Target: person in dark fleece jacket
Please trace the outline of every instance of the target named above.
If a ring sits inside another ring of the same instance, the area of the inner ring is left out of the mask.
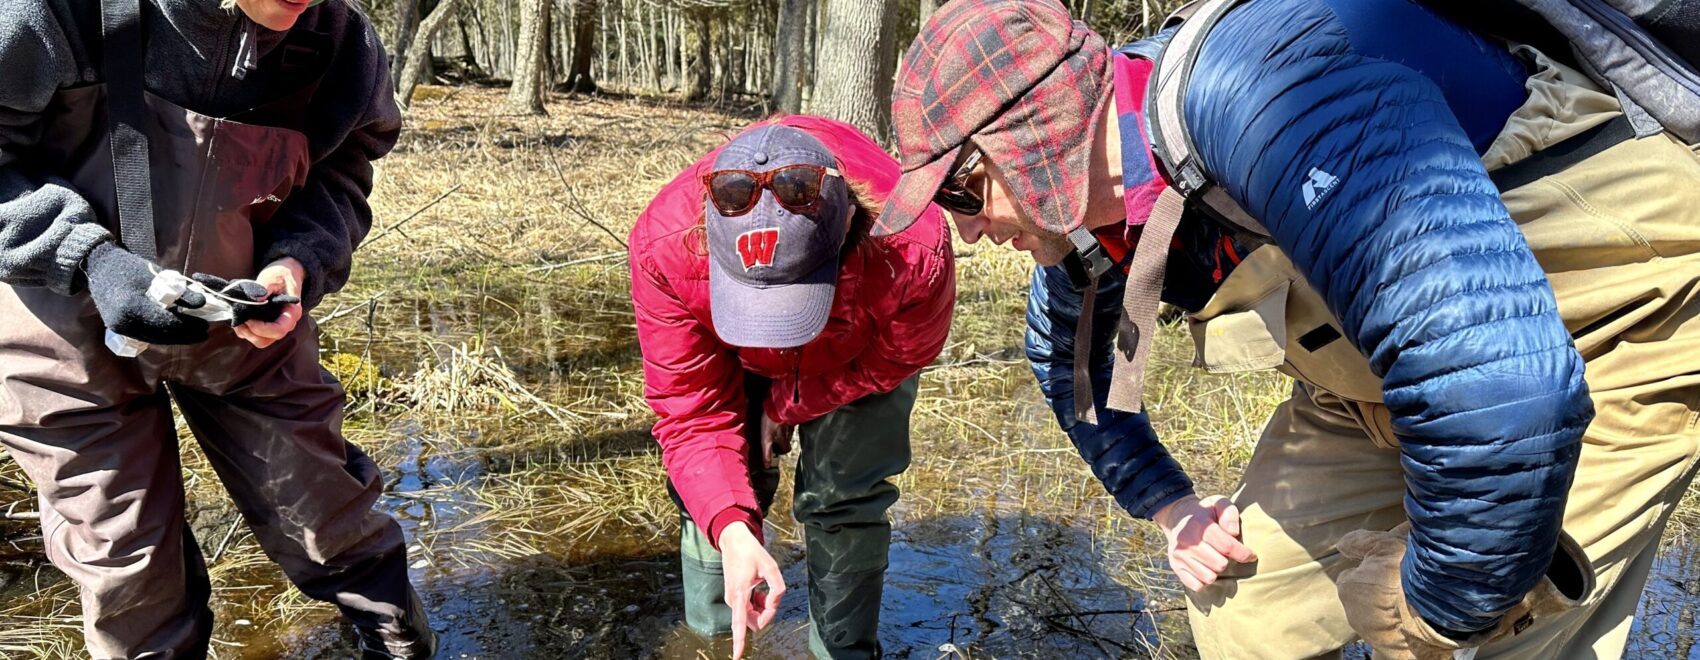
[[[374,462],[341,435],[344,391],[317,362],[317,328],[305,313],[348,280],[354,248],[371,227],[372,162],[392,149],[402,122],[390,89],[384,51],[367,18],[345,0],[139,0],[104,4],[73,0],[7,0],[0,13],[0,265],[0,441],[40,490],[42,527],[49,559],[81,587],[86,648],[92,657],[204,656],[212,629],[206,568],[185,516],[171,406],[174,401],[262,547],[306,595],[336,604],[351,623],[367,658],[423,658],[434,654],[435,640],[409,578],[403,536],[397,521],[372,509],[383,484]],[[117,198],[137,192],[114,181],[142,168],[114,162],[105,109],[132,77],[104,73],[127,65],[141,70],[155,249],[119,230]],[[147,298],[147,290],[160,268],[193,274],[235,298],[267,303],[235,325],[205,321]],[[107,52],[102,27],[137,9],[146,52]],[[120,357],[105,346],[108,330],[152,345],[133,358]]]

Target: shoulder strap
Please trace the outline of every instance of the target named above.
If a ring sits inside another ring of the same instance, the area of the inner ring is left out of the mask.
[[[150,262],[158,260],[155,240],[148,139],[143,129],[147,113],[144,95],[145,44],[141,19],[141,0],[101,0],[103,78],[107,89],[107,110],[119,220],[121,245]]]
[[[1177,188],[1188,207],[1201,210],[1235,234],[1236,239],[1249,245],[1267,243],[1268,230],[1211,181],[1193,143],[1185,120],[1184,105],[1185,94],[1198,53],[1210,30],[1228,12],[1244,0],[1201,0],[1182,7],[1166,21],[1165,30],[1174,32],[1167,45],[1157,55],[1147,89],[1147,128],[1153,153],[1172,184]]]
[[[1153,151],[1169,176],[1171,182],[1185,198],[1191,198],[1205,186],[1206,178],[1187,130],[1184,114],[1184,92],[1187,87],[1197,55],[1208,33],[1223,16],[1244,0],[1202,0],[1185,5],[1167,19],[1166,24],[1183,21],[1168,45],[1156,59],[1147,94],[1147,118]]]

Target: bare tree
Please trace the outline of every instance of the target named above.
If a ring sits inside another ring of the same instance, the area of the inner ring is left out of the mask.
[[[404,109],[410,105],[413,92],[425,75],[426,65],[430,59],[433,38],[440,28],[447,23],[448,17],[458,13],[458,0],[441,0],[435,9],[420,23],[416,38],[411,47],[405,54],[405,64],[400,73],[397,98]]]
[[[391,48],[390,67],[393,78],[391,82],[394,89],[400,89],[400,77],[404,59],[408,53],[416,30],[419,24],[419,6],[422,0],[396,0],[395,24],[392,38],[389,44]]]
[[[552,0],[528,0],[521,16],[520,39],[515,63],[513,81],[507,100],[508,111],[521,114],[544,114],[544,79],[547,75]]]
[[[890,0],[826,0],[823,24],[821,28],[816,85],[811,111],[854,124],[882,144],[890,144],[890,102],[895,64],[894,43],[896,4]]]
[[[573,38],[571,58],[567,76],[568,91],[580,93],[594,93],[598,89],[591,73],[591,68],[598,22],[599,0],[569,0],[572,19]]]
[[[696,50],[695,61],[687,64],[689,80],[685,95],[686,100],[699,100],[707,98],[712,90],[714,66],[712,59],[712,34],[711,15],[709,9],[695,8],[687,11]]]
[[[806,62],[809,58],[806,50],[808,30],[812,22],[811,9],[818,0],[779,0],[776,35],[773,47],[773,65],[769,104],[772,110],[793,114],[801,112],[802,108]]]

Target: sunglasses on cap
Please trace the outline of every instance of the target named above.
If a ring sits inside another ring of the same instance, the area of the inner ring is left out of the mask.
[[[814,164],[797,164],[777,168],[765,172],[731,169],[712,171],[703,175],[703,184],[709,195],[709,199],[723,217],[736,217],[748,213],[759,202],[763,188],[771,191],[775,200],[788,211],[801,214],[812,212],[817,208],[825,178],[829,176],[842,177],[838,170]]]
[[[941,207],[956,213],[969,216],[977,215],[984,209],[984,199],[977,193],[967,188],[967,181],[982,159],[983,153],[971,144],[964,147],[962,154],[934,197],[934,202]]]

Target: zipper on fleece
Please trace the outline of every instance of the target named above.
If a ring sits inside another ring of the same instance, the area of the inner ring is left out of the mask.
[[[236,42],[241,38],[240,31],[242,21],[247,20],[238,10],[232,21],[224,41],[224,46],[220,51],[220,60],[212,70],[212,92],[209,97],[203,100],[203,107],[215,107],[214,102],[222,92],[222,85],[227,76],[223,72],[227,71],[237,53],[232,52],[240,48]]]
[[[241,33],[234,64],[229,75],[238,80],[245,80],[246,75],[257,68],[258,37],[256,24],[244,15],[237,18],[242,27]]]

